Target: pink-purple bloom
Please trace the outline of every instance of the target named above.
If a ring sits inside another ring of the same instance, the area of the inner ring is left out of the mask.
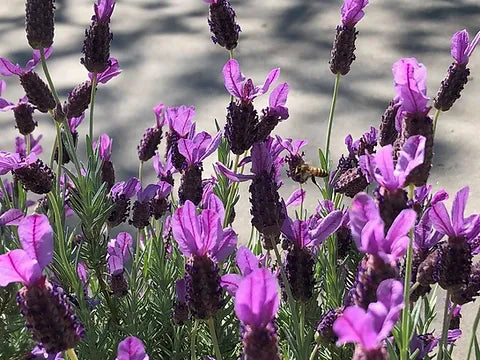
[[[213,153],[218,147],[220,143],[221,139],[221,132],[217,133],[214,138],[206,132],[202,132],[197,134],[191,139],[180,139],[178,143],[178,149],[181,154],[185,157],[187,166],[199,164],[207,157]]]
[[[110,158],[112,153],[112,149],[113,139],[112,139],[106,134],[101,134],[98,141],[99,147],[99,154],[100,158],[104,161],[110,161]],[[94,149],[97,145],[97,142],[93,143]]]
[[[97,0],[97,2],[94,6],[95,16],[97,21],[108,23],[109,22],[115,6],[115,0]]]
[[[113,78],[121,74],[122,70],[120,68],[119,63],[117,59],[113,57],[110,57],[109,60],[110,65],[102,72],[98,74],[97,75],[97,83],[100,83],[105,84],[111,80]],[[93,73],[89,72],[88,74],[90,81],[93,81]]]
[[[455,33],[452,37],[451,42],[451,54],[452,56],[458,64],[467,64],[471,55],[480,41],[480,30],[476,35],[470,43],[469,38],[469,33],[465,29]]]
[[[33,56],[31,60],[29,60],[23,68],[18,64],[14,64],[7,59],[3,58],[0,58],[0,75],[7,76],[11,76],[15,75],[20,76],[25,74],[33,70],[40,61],[41,60],[40,55],[40,50],[33,50]],[[53,47],[45,49],[45,58],[47,58],[51,55],[53,51]]]
[[[344,0],[343,4],[341,8],[342,23],[346,26],[353,27],[365,16],[364,9],[368,4],[368,0]]]
[[[236,255],[236,262],[238,267],[240,271],[240,274],[226,274],[221,277],[221,285],[231,296],[235,296],[237,290],[242,280],[252,272],[260,267],[260,262],[259,258],[252,253],[251,250],[244,246],[238,248]]]
[[[118,347],[116,360],[149,360],[149,356],[146,353],[144,345],[141,340],[133,336],[129,336],[119,343]]]
[[[107,248],[107,260],[110,274],[115,275],[123,272],[124,265],[128,260],[133,252],[132,246],[133,242],[132,238],[130,234],[126,232],[121,232],[115,239],[111,239],[108,243]]]
[[[39,135],[38,137],[34,138],[32,134],[31,134],[24,136],[15,138],[15,152],[19,154],[22,158],[27,156],[26,145],[25,137],[28,136],[30,137],[30,145],[31,147],[30,152],[35,154],[38,155],[42,153],[43,149],[43,148],[40,144],[40,140],[41,140],[43,136]]]

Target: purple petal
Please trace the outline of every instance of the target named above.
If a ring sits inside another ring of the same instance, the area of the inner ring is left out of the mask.
[[[265,327],[274,317],[278,310],[280,301],[278,288],[279,288],[277,280],[269,270],[265,268],[261,268],[254,271],[241,282],[236,293],[235,302],[235,312],[238,318],[246,325],[261,327]]]
[[[469,187],[467,186],[457,192],[454,200],[452,206],[452,213],[451,211],[452,218],[452,222],[453,228],[456,234],[460,234],[463,228],[464,224],[464,213],[469,194]]]
[[[289,206],[298,206],[302,203],[303,203],[305,199],[306,191],[300,188],[300,189],[295,190],[288,199],[286,203],[284,204],[288,207]]]
[[[84,112],[78,117],[73,117],[69,119],[68,120],[69,126],[72,133],[76,131],[77,128],[85,118],[85,112]]]
[[[198,151],[195,145],[193,140],[187,139],[180,139],[178,142],[178,150],[186,159],[187,164],[191,165],[197,163],[198,161]]]
[[[142,341],[135,337],[131,336],[125,339],[119,343],[118,348],[117,356],[116,360],[149,360],[149,356],[146,354],[144,345],[143,345]]]
[[[480,43],[480,31],[479,31],[469,45],[464,53],[468,56],[466,57],[470,57],[478,44]]]
[[[128,198],[130,198],[135,194],[141,189],[141,185],[140,181],[137,178],[133,177],[127,181],[124,185],[123,190],[123,194]]]
[[[115,0],[98,0],[96,4],[94,4],[94,10],[98,21],[107,22],[109,22],[115,6]]]
[[[371,319],[367,314],[365,310],[357,306],[352,306],[347,308],[339,318],[333,323],[333,330],[338,337],[337,347],[346,343],[356,343],[361,345],[366,349],[372,348],[377,346],[376,336]]]
[[[396,323],[398,321],[400,312],[403,307],[403,284],[399,281],[392,279],[388,279],[381,282],[377,290],[377,301],[382,304],[386,310],[386,314],[375,313],[375,305],[370,304],[368,311],[374,318],[375,330],[377,333],[377,342],[379,343],[388,336]]]
[[[100,146],[99,147],[99,154],[101,158],[105,161],[109,161],[112,153],[112,146],[113,140],[106,134],[102,134],[99,139]]]
[[[378,183],[382,186],[390,190],[394,190],[399,189],[400,185],[397,178],[394,173],[394,167],[392,154],[393,152],[392,145],[388,145],[383,147],[378,150],[375,156],[375,161],[377,170],[375,173],[375,177]]]
[[[116,254],[108,254],[107,261],[108,269],[110,274],[115,275],[121,274],[124,270],[124,268],[123,257],[119,256]]]
[[[438,190],[433,196],[431,200],[431,204],[432,206],[439,202],[447,200],[449,197],[448,193],[444,190]]]
[[[187,257],[189,257],[194,254],[200,255],[198,246],[197,245],[197,239],[201,238],[200,226],[197,219],[196,208],[194,204],[191,201],[187,200],[184,206],[178,208],[172,217],[172,228],[174,237],[177,242],[182,253]]]
[[[10,209],[3,213],[0,217],[0,226],[18,226],[23,219],[25,214],[21,211],[17,209]]]
[[[381,249],[384,242],[384,223],[379,219],[375,219],[368,222],[364,227],[362,231],[360,241],[356,242],[358,250],[362,252],[377,255],[383,255],[384,252]]]
[[[370,196],[365,193],[361,193],[356,195],[354,199],[350,208],[349,213],[351,223],[350,227],[355,241],[359,241],[361,236],[362,230],[366,223],[372,220],[376,220],[380,219],[379,211],[374,201]]]
[[[251,250],[244,246],[241,246],[238,250],[236,256],[236,261],[237,265],[241,272],[244,277],[248,275],[253,271],[259,267],[259,261],[257,257],[251,252]]]
[[[216,258],[218,263],[219,260],[215,257],[218,255],[221,259],[223,252],[217,254],[221,249],[223,244],[223,240],[230,240],[228,239],[223,239],[223,232],[222,223],[220,223],[224,220],[220,218],[219,214],[212,210],[208,209],[202,211],[200,217],[201,223],[201,238],[197,240],[197,245],[202,255],[211,252],[212,256]],[[228,247],[228,244],[225,245]]]
[[[314,240],[314,245],[319,245],[339,228],[342,221],[343,215],[342,211],[334,211],[329,213],[326,217],[322,219],[319,225],[314,229],[309,232],[310,237]]]
[[[20,75],[24,74],[24,70],[17,64],[15,65],[13,64],[8,60],[4,58],[0,58],[0,75],[7,76]]]
[[[0,286],[4,287],[13,282],[21,282],[26,285],[33,285],[42,276],[41,269],[37,261],[30,257],[24,249],[15,249],[3,255],[0,255]]]
[[[100,72],[97,76],[97,82],[100,83],[105,84],[111,80],[113,78],[121,74],[122,70],[120,68],[118,60],[115,58],[111,57],[109,58],[110,64],[106,70],[101,73]],[[93,73],[89,73],[89,77],[92,82],[93,79]]]
[[[242,182],[250,180],[251,180],[255,177],[252,175],[247,175],[236,173],[229,169],[221,163],[217,162],[215,167],[218,173],[222,174],[230,180],[234,182]]]
[[[424,113],[426,110],[429,99],[426,95],[426,69],[423,64],[419,64],[415,58],[402,58],[393,65],[393,72],[396,92],[398,97],[402,100],[402,109],[411,114]]]
[[[263,171],[270,172],[273,164],[273,160],[271,155],[268,149],[264,143],[255,143],[252,148],[251,152],[252,160],[252,173],[258,175],[262,173]]]
[[[284,106],[286,104],[287,98],[289,91],[289,87],[288,83],[281,83],[273,90],[269,98],[269,106],[273,108],[280,106]]]
[[[409,137],[405,143],[401,151],[396,165],[395,172],[397,174],[398,178],[399,185],[403,187],[406,179],[410,172],[418,166],[423,164],[424,159],[425,147],[426,138],[420,135]]]
[[[186,137],[191,130],[194,125],[192,122],[192,118],[194,117],[195,113],[195,107],[188,107],[184,105],[179,106],[181,107],[170,107],[166,108],[165,115],[169,124],[170,129],[175,131],[182,137]]]
[[[203,151],[203,154],[200,155],[200,161],[202,161],[210,155],[215,151],[216,151],[218,147],[220,144],[222,137],[222,133],[218,132],[212,140],[208,143],[206,147]]]
[[[34,214],[23,219],[18,228],[19,237],[23,248],[32,259],[37,260],[38,264],[42,269],[52,261],[53,255],[53,232],[48,219],[45,215]]]
[[[243,279],[243,277],[237,274],[226,274],[222,276],[221,275],[221,279],[220,283],[221,287],[225,289],[230,296],[235,297],[237,291],[240,283]]]
[[[77,273],[84,287],[87,285],[88,279],[87,273],[87,269],[84,263],[83,262],[79,262],[77,265]]]
[[[132,237],[129,233],[125,232],[122,232],[117,235],[116,239],[116,245],[120,250],[120,252],[124,258],[128,258],[132,251],[133,238]]]
[[[466,53],[467,48],[469,44],[469,36],[468,31],[464,29],[455,33],[452,37],[451,42],[451,56],[455,59],[458,64],[467,64],[469,59]]]
[[[28,61],[24,70],[24,72],[28,72],[32,70],[41,60],[40,50],[33,50],[33,55],[32,59]],[[53,46],[48,47],[50,48],[44,48],[44,52],[45,60],[49,58],[53,51]]]
[[[352,27],[356,24],[362,19],[365,14],[363,10],[368,4],[368,0],[344,0],[341,10],[342,20],[343,24]]]
[[[430,218],[435,229],[441,233],[448,236],[455,236],[455,232],[452,225],[448,212],[445,206],[441,201],[431,207],[429,213]]]
[[[239,64],[235,59],[230,59],[224,66],[222,71],[224,80],[225,87],[230,94],[237,98],[242,98],[243,92],[243,83],[245,78],[241,72]]]
[[[167,198],[168,196],[171,192],[173,188],[172,185],[165,181],[160,181],[156,183],[157,187],[157,191],[156,196],[160,198]]]
[[[206,200],[204,203],[204,208],[213,210],[216,214],[217,213],[221,220],[222,219],[223,219],[225,215],[225,209],[223,203],[218,196],[213,193],[213,191],[207,196]]]
[[[395,239],[406,235],[412,229],[415,224],[415,219],[416,221],[417,214],[414,210],[408,209],[403,209],[400,213],[395,219],[390,228],[386,236],[386,240],[391,242]]]
[[[145,189],[141,190],[137,193],[137,198],[139,202],[145,203],[149,201],[154,198],[158,190],[158,185],[154,184],[149,184]]]
[[[276,68],[272,70],[271,70],[267,76],[263,85],[256,95],[261,95],[267,92],[272,83],[276,81],[280,75],[280,68]]]
[[[161,103],[156,106],[153,109],[156,119],[157,127],[160,127],[164,125],[166,119],[165,118],[163,110],[164,110],[165,106],[163,103]]]

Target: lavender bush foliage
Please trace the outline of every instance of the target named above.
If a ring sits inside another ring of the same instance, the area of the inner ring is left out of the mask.
[[[26,95],[16,103],[0,97],[0,111],[11,112],[12,125],[18,129],[15,152],[0,151],[0,358],[5,359],[107,359],[128,360],[171,359],[241,359],[250,360],[303,359],[410,360],[455,358],[455,341],[461,336],[471,336],[467,359],[480,359],[478,338],[479,306],[473,329],[465,334],[460,330],[461,306],[480,297],[480,263],[474,257],[480,253],[480,214],[464,215],[470,188],[464,187],[455,195],[450,213],[445,205],[448,195],[443,189],[433,194],[428,179],[434,153],[434,137],[438,117],[457,102],[471,72],[467,66],[480,38],[480,31],[471,41],[465,29],[454,34],[451,43],[453,62],[433,102],[436,112],[431,118],[426,86],[427,67],[413,58],[403,58],[392,65],[395,95],[378,125],[379,131],[373,126],[355,143],[349,134],[345,141],[348,153],[335,167],[331,162],[329,148],[340,79],[352,70],[359,21],[368,14],[366,0],[345,0],[341,10],[342,25],[337,26],[329,68],[336,75],[325,150],[319,152],[318,163],[301,150],[307,141],[279,138],[274,129],[289,117],[287,98],[291,86],[286,83],[277,83],[281,69],[272,69],[261,87],[243,75],[233,52],[240,45],[236,11],[228,0],[206,0],[205,11],[213,42],[227,49],[229,58],[222,69],[212,69],[212,77],[222,73],[230,102],[226,103],[225,125],[218,124],[216,135],[196,129],[194,106],[167,106],[161,103],[154,107],[155,125],[147,129],[138,144],[139,177],[117,180],[111,156],[117,145],[106,133],[94,138],[94,109],[97,86],[115,86],[113,79],[121,73],[119,62],[110,56],[111,22],[116,0],[96,0],[90,27],[86,30],[81,62],[88,71],[86,80],[67,93],[58,93],[48,71],[47,59],[54,56],[54,0],[26,0],[26,36],[34,55],[24,68],[0,57],[0,75],[18,77]],[[35,120],[37,112],[49,113],[57,131],[53,150],[45,155],[41,142],[42,125]],[[235,217],[251,217],[252,230],[250,240],[240,238],[235,230]],[[240,182],[249,181],[251,211],[237,207]],[[300,186],[287,200],[282,198],[278,189],[289,180]],[[272,87],[268,107],[258,112],[253,101]],[[143,180],[144,166],[154,167],[159,181],[150,184]],[[436,309],[437,288],[446,289],[445,310]],[[217,161],[212,171],[203,168],[203,160],[216,155]],[[88,112],[89,134],[76,131]],[[316,209],[304,208],[306,195],[319,201]],[[311,180],[319,191],[307,193],[301,186]],[[431,326],[437,316],[444,323],[440,330]],[[86,155],[77,151],[78,142],[86,143]],[[6,83],[0,79],[0,96],[6,89]],[[44,74],[35,71],[40,63]]]

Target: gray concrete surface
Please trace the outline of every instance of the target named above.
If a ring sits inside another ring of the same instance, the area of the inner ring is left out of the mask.
[[[225,50],[211,43],[207,21],[208,5],[201,0],[118,0],[112,22],[114,37],[111,54],[119,59],[123,74],[99,90],[94,133],[106,132],[115,139],[113,161],[120,179],[137,173],[136,146],[145,128],[154,123],[152,107],[160,102],[170,105],[195,105],[199,129],[214,130],[214,118],[223,123],[228,97],[222,83],[221,68],[229,56]],[[333,133],[332,152],[336,159],[344,150],[343,139],[348,132],[357,137],[371,125],[377,126],[382,113],[393,95],[391,65],[400,58],[414,56],[428,67],[428,94],[433,97],[451,61],[449,50],[450,37],[455,31],[465,28],[472,34],[480,29],[480,5],[478,0],[448,0],[400,1],[372,0],[365,17],[358,26],[357,57],[350,74],[342,79]],[[277,66],[282,69],[281,79],[292,85],[288,100],[291,117],[277,128],[281,136],[308,139],[307,157],[316,162],[317,147],[323,147],[333,82],[328,63],[335,26],[340,22],[340,0],[232,0],[242,29],[239,46],[235,53],[245,75],[260,84],[269,70]],[[478,122],[480,51],[471,57],[470,65],[472,76],[461,98],[450,111],[440,117],[435,147],[435,156],[431,179],[436,189],[443,188],[452,193],[468,183],[472,187],[468,208],[470,212],[480,212],[480,163],[477,159],[480,149]],[[57,0],[57,21],[54,53],[49,62],[53,78],[62,97],[78,83],[86,79],[87,73],[79,61],[84,29],[89,25],[94,0]],[[20,0],[3,0],[0,4],[0,55],[22,63],[30,57],[30,51],[24,33],[24,2]],[[0,114],[0,150],[13,149],[14,128],[11,114]],[[55,132],[50,119],[39,116],[38,133],[44,134],[44,148],[50,149]],[[7,79],[8,87],[4,96],[13,100],[23,95],[16,79]],[[463,330],[469,332],[473,316],[473,306],[464,310]],[[250,229],[245,207],[235,223],[237,229]],[[310,209],[316,204],[318,197],[313,188],[308,188]],[[296,187],[288,180],[283,191],[288,196]],[[258,108],[269,100],[266,96],[256,101]],[[147,178],[153,179],[153,169],[146,165]],[[85,122],[80,129],[81,135],[86,133],[88,126]],[[454,359],[464,359],[464,353],[459,350]],[[459,342],[460,350],[464,349],[467,338]],[[249,231],[239,232],[245,237]],[[246,185],[241,188],[245,196]]]

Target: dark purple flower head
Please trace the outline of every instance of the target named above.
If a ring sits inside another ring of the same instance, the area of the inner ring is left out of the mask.
[[[131,198],[133,196],[141,189],[141,184],[140,182],[137,178],[133,177],[131,179],[126,182],[120,182],[115,184],[112,188],[110,192],[111,198],[115,199],[123,195],[127,198]]]
[[[240,274],[226,274],[221,277],[221,285],[231,296],[235,296],[239,286],[242,280],[251,273],[260,267],[261,264],[259,258],[252,253],[251,250],[244,246],[242,246],[237,250],[236,257],[236,262],[238,267],[240,271]]]
[[[480,215],[473,215],[465,218],[464,213],[469,193],[469,187],[465,187],[458,191],[453,202],[451,213],[451,218],[449,215],[444,203],[443,202],[439,202],[432,206],[429,212],[429,215],[435,229],[442,234],[446,235],[453,238],[458,238],[465,237],[469,241],[474,239],[480,232]]]
[[[261,268],[253,271],[241,281],[235,296],[235,312],[237,316],[243,324],[256,328],[262,328],[267,326],[273,319],[278,311],[280,300],[278,288],[278,282],[275,276],[271,273],[269,269]]]
[[[342,23],[346,26],[352,28],[362,19],[365,14],[363,10],[368,4],[368,0],[344,0],[341,10],[342,19]]]
[[[128,260],[133,252],[132,246],[133,242],[132,238],[130,234],[126,232],[121,232],[115,239],[111,239],[108,243],[107,248],[107,261],[110,274],[115,275],[122,273],[124,268],[124,265]]]
[[[25,74],[33,70],[40,61],[41,60],[40,55],[40,50],[34,50],[32,59],[27,62],[24,68],[17,64],[15,65],[8,60],[4,58],[0,58],[0,75],[7,76],[11,76],[15,75],[20,76]],[[45,49],[45,58],[48,58],[52,53],[54,47],[50,47]]]
[[[267,92],[271,84],[277,80],[280,74],[280,68],[273,69],[268,75],[262,87],[254,86],[252,79],[246,79],[244,75],[241,73],[239,63],[234,59],[230,59],[223,68],[223,74],[225,87],[230,94],[236,98],[247,103],[251,102],[254,98]],[[272,99],[274,107],[279,106],[283,106],[286,100],[286,96],[288,93],[288,88],[276,88],[277,94]],[[284,113],[285,110],[280,110]]]
[[[109,57],[109,66],[102,72],[98,74],[97,75],[97,83],[100,83],[105,84],[111,80],[113,78],[119,75],[122,71],[120,68],[119,63],[117,59],[113,57]],[[91,82],[93,79],[93,73],[90,71],[88,75]]]
[[[468,31],[464,29],[455,33],[451,40],[451,55],[459,65],[467,64],[471,55],[480,41],[480,32],[477,33],[473,40],[469,43],[469,36]]]
[[[378,149],[375,155],[362,155],[362,164],[367,164],[366,172],[370,177],[375,179],[380,185],[390,191],[394,191],[405,187],[407,178],[411,171],[423,163],[424,159],[425,141],[425,137],[419,135],[409,137],[401,150],[397,161],[395,165],[393,159],[393,148],[391,144]]]
[[[180,139],[178,143],[178,149],[180,153],[184,156],[186,160],[187,166],[199,164],[207,157],[215,151],[218,147],[220,143],[221,139],[221,132],[217,133],[214,138],[206,132],[202,132],[197,134],[191,139]]]
[[[96,21],[107,23],[109,22],[115,6],[115,0],[98,0],[96,4],[94,4],[95,18]]]
[[[300,248],[319,246],[326,239],[337,230],[341,223],[343,215],[341,211],[334,211],[319,221],[313,217],[306,221],[298,220],[292,221],[291,217],[287,217],[283,223],[282,232],[286,237],[290,241]]]
[[[393,279],[389,279],[381,282],[377,290],[377,297],[378,301],[370,304],[366,310],[358,306],[353,306],[346,308],[342,315],[335,321],[333,328],[338,337],[337,346],[347,343],[355,343],[367,350],[372,350],[377,348],[381,343],[390,333],[399,318],[400,311],[403,307],[403,286],[401,282]]]
[[[145,348],[141,340],[133,336],[129,336],[119,343],[117,352],[117,356],[115,360],[149,360],[149,356],[145,353]]]
[[[20,223],[18,227],[18,234],[23,249],[16,249],[0,256],[0,286],[6,286],[10,283],[15,282],[20,282],[28,286],[33,285],[42,278],[42,270],[52,261],[53,255],[53,232],[48,219],[45,215],[40,215],[36,214],[25,217]]]
[[[403,113],[414,115],[427,114],[430,109],[427,104],[430,99],[426,96],[426,79],[427,71],[425,66],[421,64],[414,58],[402,58],[393,65],[394,86],[396,93],[396,99],[400,101],[400,107],[397,114],[396,127],[397,131],[401,131],[400,120],[402,119]]]
[[[371,197],[365,193],[356,194],[349,211],[350,225],[353,237],[359,251],[379,256],[387,263],[394,263],[405,254],[409,242],[408,235],[409,230],[414,226],[417,214],[414,210],[407,209],[401,211],[392,224],[385,236],[384,229],[385,225],[380,216],[379,210]]]
[[[216,211],[212,209],[205,209],[197,216],[195,205],[191,201],[187,200],[184,206],[178,208],[172,218],[172,226],[174,237],[178,244],[181,251],[187,258],[195,255],[200,256],[208,255],[213,258],[216,262],[222,262],[234,249],[237,242],[237,235],[231,228],[223,229],[222,225],[223,217]]]

